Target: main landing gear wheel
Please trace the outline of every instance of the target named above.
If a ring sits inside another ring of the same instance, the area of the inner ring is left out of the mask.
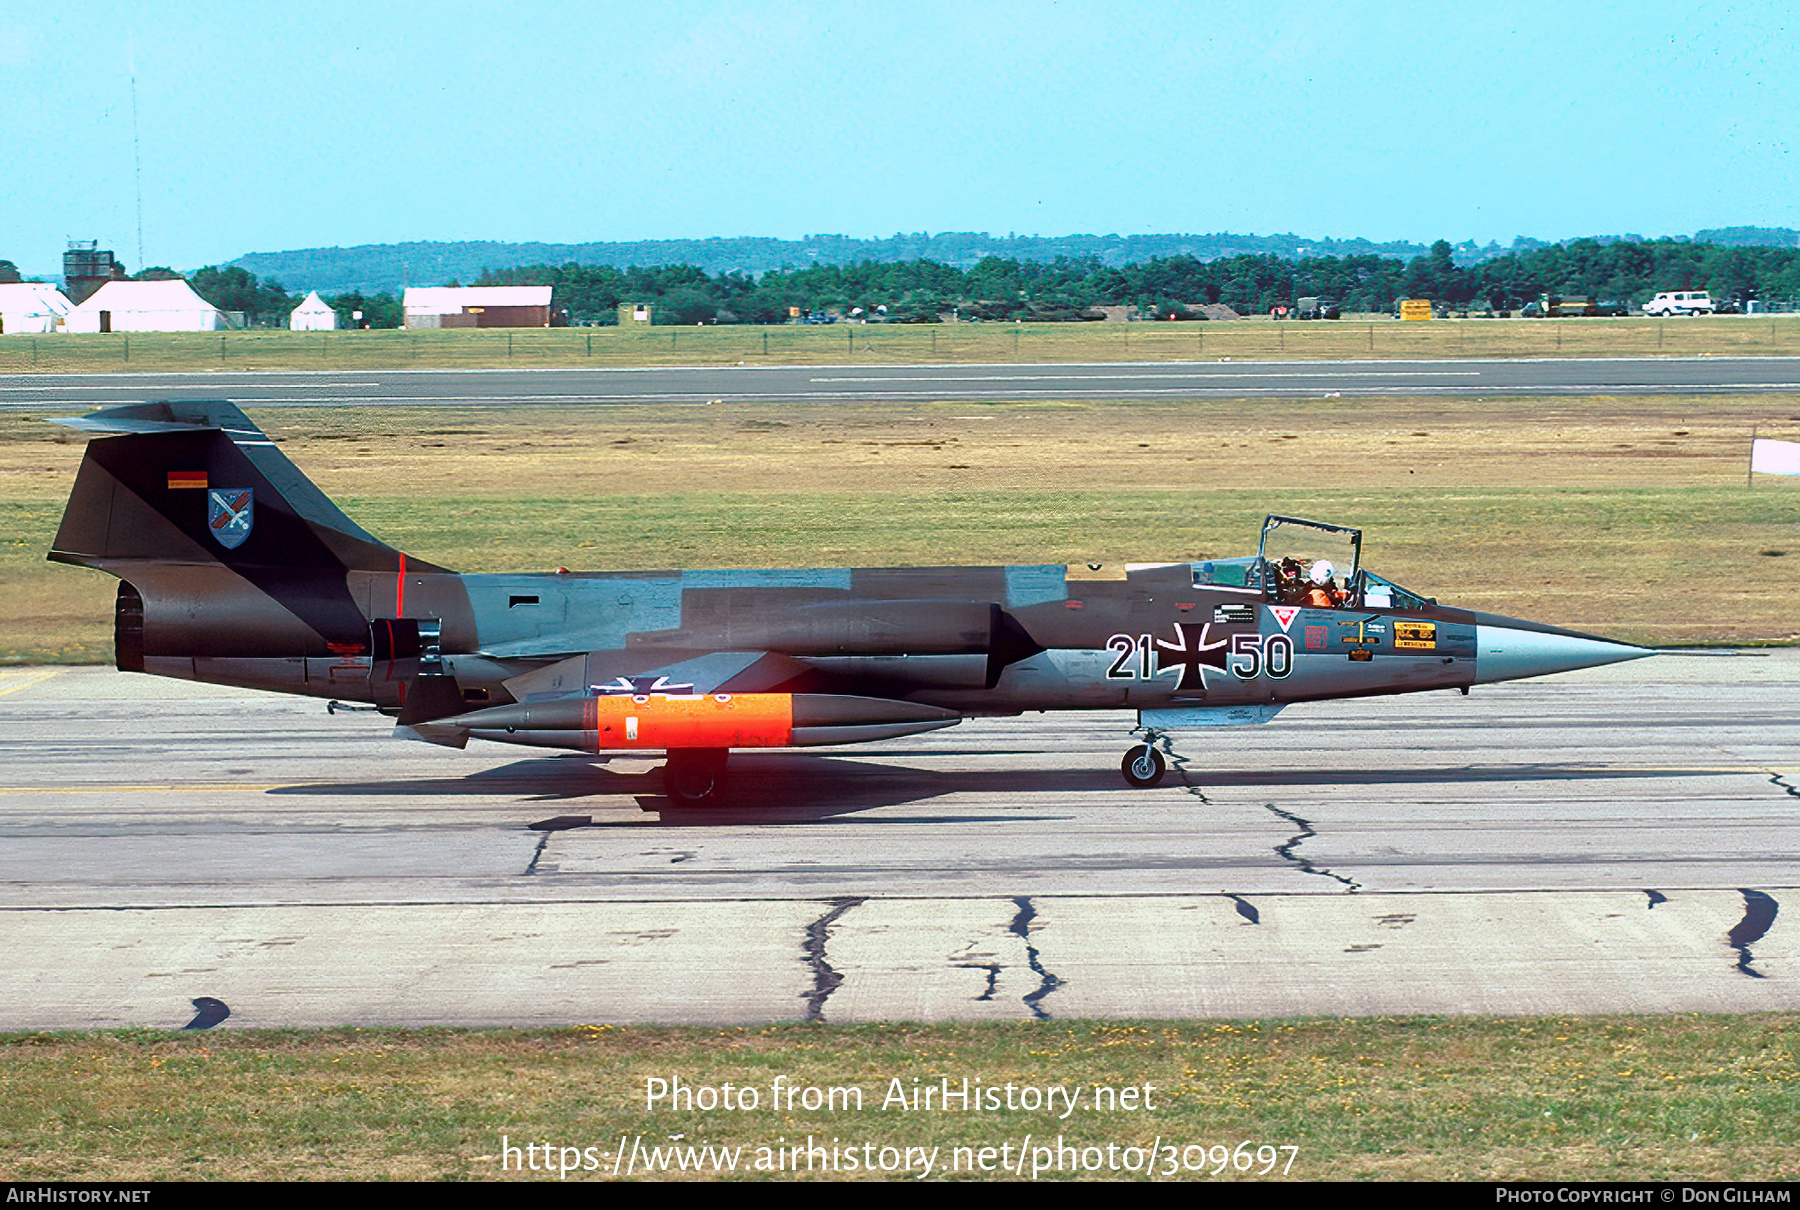
[[[1148,743],[1128,751],[1121,762],[1121,771],[1126,781],[1133,787],[1142,788],[1154,787],[1160,783],[1166,773],[1166,764],[1162,753]]]
[[[663,773],[664,792],[680,806],[716,806],[723,798],[726,785],[726,768],[729,749],[675,749],[669,751]]]

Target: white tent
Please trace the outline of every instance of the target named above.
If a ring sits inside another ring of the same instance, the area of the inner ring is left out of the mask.
[[[45,333],[58,331],[62,321],[73,309],[71,301],[53,285],[48,283],[0,283],[0,333]]]
[[[297,308],[290,315],[290,330],[301,331],[322,331],[335,330],[338,326],[338,314],[322,300],[316,291],[311,291]]]
[[[66,330],[72,332],[214,331],[225,327],[222,313],[194,292],[187,282],[182,280],[159,281],[109,281],[68,315]]]

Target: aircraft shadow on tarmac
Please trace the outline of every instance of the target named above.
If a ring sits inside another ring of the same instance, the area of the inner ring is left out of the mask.
[[[660,812],[665,820],[709,824],[804,822],[925,801],[956,793],[1005,794],[1014,807],[1049,807],[1060,813],[1075,807],[1062,795],[1105,794],[1107,806],[1117,805],[1119,795],[1139,797],[1156,791],[1129,789],[1111,768],[928,770],[802,753],[734,753],[728,797],[715,807],[679,806],[663,795],[661,770],[618,772],[592,757],[574,755],[526,759],[458,778],[313,783],[273,788],[270,795],[431,797],[518,795],[522,801],[542,803],[629,796],[646,812]],[[1185,777],[1173,767],[1160,792],[1277,787],[1440,785],[1660,778],[1701,775],[1709,770],[1601,768],[1575,765],[1532,764],[1394,769],[1188,769]],[[1019,821],[1041,817],[1013,810],[997,815],[956,812],[930,817],[933,822]],[[1059,796],[1055,801],[1030,801],[1041,795]]]

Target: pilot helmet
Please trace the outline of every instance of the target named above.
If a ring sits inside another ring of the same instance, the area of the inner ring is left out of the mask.
[[[1310,578],[1314,584],[1322,586],[1328,584],[1331,580],[1335,569],[1329,561],[1320,560],[1311,565]]]

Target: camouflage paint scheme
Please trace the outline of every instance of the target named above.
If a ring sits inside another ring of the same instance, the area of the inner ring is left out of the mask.
[[[1299,604],[1270,557],[1112,565],[669,571],[480,575],[455,573],[385,546],[342,514],[234,404],[208,399],[113,407],[61,422],[93,433],[50,557],[118,576],[117,660],[123,670],[369,703],[394,716],[407,736],[460,747],[470,738],[589,751],[655,748],[671,752],[669,780],[676,798],[701,802],[720,792],[729,747],[853,742],[948,726],[963,717],[1059,709],[1136,709],[1147,741],[1125,757],[1127,779],[1153,785],[1163,770],[1154,742],[1169,728],[1263,722],[1289,702],[1451,688],[1636,658],[1648,651],[1549,626],[1438,605],[1353,566],[1331,604]],[[1264,539],[1282,522],[1349,538],[1354,562],[1358,532],[1272,517]]]

